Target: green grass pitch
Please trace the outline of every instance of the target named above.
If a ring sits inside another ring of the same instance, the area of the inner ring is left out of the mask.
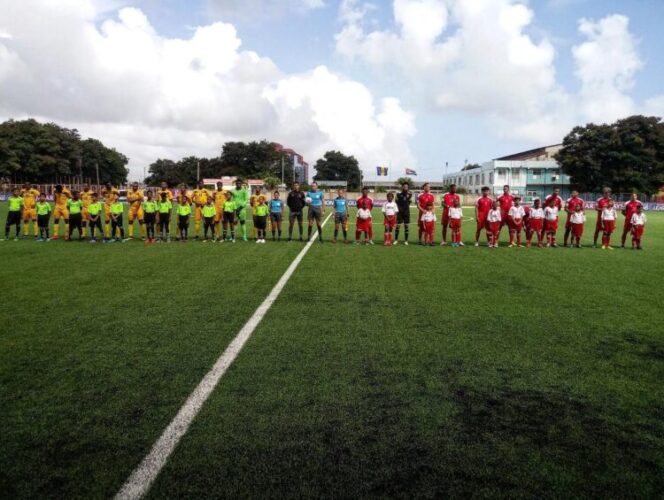
[[[643,251],[580,249],[518,249],[394,247],[315,244],[199,414],[148,494],[150,498],[269,497],[656,497],[664,492],[664,339],[661,292],[664,275],[664,214],[649,213]],[[1,241],[0,386],[0,487],[3,497],[112,497],[146,454],[193,389],[302,249],[298,243],[177,244],[145,246],[137,241],[107,246],[65,241],[40,243]],[[466,244],[474,240],[474,220],[462,226]],[[589,215],[584,242],[591,240],[595,216]],[[332,220],[325,227],[326,240],[332,239]],[[382,227],[375,224],[376,240],[382,240]]]

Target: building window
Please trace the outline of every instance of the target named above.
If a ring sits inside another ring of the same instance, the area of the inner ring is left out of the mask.
[[[493,185],[494,183],[494,175],[495,174],[491,173],[489,175],[489,184]]]
[[[484,184],[485,182],[485,175],[483,172],[481,175],[481,183]]]
[[[476,184],[480,184],[480,175],[478,174],[476,174],[475,178]]]
[[[533,169],[532,171],[532,175],[533,179],[538,179],[542,174],[542,173],[541,169]]]

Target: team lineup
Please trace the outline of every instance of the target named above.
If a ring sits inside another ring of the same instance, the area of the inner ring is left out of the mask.
[[[108,183],[98,194],[85,184],[79,192],[57,184],[52,205],[36,187],[26,183],[22,189],[15,188],[8,200],[8,212],[5,228],[5,239],[10,239],[11,228],[15,228],[15,240],[25,237],[29,237],[32,224],[34,238],[41,242],[60,239],[60,220],[64,225],[64,240],[71,241],[76,236],[80,240],[88,238],[90,242],[125,242],[134,238],[135,222],[139,225],[142,238],[147,244],[172,241],[171,224],[176,226],[174,240],[188,242],[192,216],[194,221],[194,240],[224,242],[247,241],[247,214],[251,210],[255,242],[266,243],[269,231],[274,241],[281,241],[285,209],[288,208],[288,241],[292,241],[296,224],[300,241],[304,241],[304,216],[306,210],[307,240],[311,239],[315,227],[320,242],[324,242],[322,228],[326,207],[325,194],[314,181],[307,192],[301,191],[299,183],[295,182],[284,203],[278,190],[266,195],[259,186],[253,195],[239,178],[229,191],[219,182],[215,190],[208,190],[201,181],[191,192],[184,187],[175,195],[164,182],[158,190],[141,190],[136,182],[126,193],[126,204],[120,200],[120,191]],[[532,206],[524,205],[520,197],[512,194],[506,184],[501,195],[493,200],[488,187],[482,188],[482,194],[475,204],[473,216],[476,222],[475,246],[479,246],[483,231],[489,248],[498,248],[501,230],[506,227],[509,234],[509,247],[555,247],[561,213],[566,212],[563,246],[580,247],[586,221],[585,202],[575,190],[565,202],[556,188],[544,201],[534,198]],[[403,245],[409,245],[413,193],[405,182],[398,193],[387,192],[387,200],[382,206],[385,246],[397,245],[403,227]],[[456,247],[464,246],[461,233],[464,213],[455,184],[441,198],[441,244]],[[417,212],[417,242],[421,245],[434,245],[437,203],[428,183],[414,201]],[[593,248],[601,237],[601,249],[613,249],[611,243],[618,217],[610,189],[606,188],[595,206],[597,220],[593,235]],[[632,248],[640,250],[647,219],[642,204],[635,193],[622,211],[624,218],[621,246],[625,246],[630,234]],[[357,208],[354,243],[373,245],[373,201],[366,186],[354,203]],[[349,200],[342,189],[331,202],[334,219],[334,244],[342,235],[344,243],[349,243]],[[127,218],[127,234],[125,234],[125,213]]]

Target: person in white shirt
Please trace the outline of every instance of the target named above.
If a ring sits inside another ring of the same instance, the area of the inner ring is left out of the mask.
[[[455,199],[452,207],[450,207],[448,212],[450,228],[452,232],[452,247],[457,247],[464,246],[464,244],[461,240],[461,227],[463,215],[463,211],[460,205],[460,201],[457,199]]]
[[[541,205],[541,200],[538,198],[534,198],[533,205],[526,214],[526,224],[527,246],[531,248],[533,236],[536,233],[538,241],[538,247],[542,248],[543,231],[544,211]]]
[[[633,249],[642,250],[641,241],[642,237],[644,233],[645,225],[647,221],[646,215],[643,211],[643,206],[639,205],[636,210],[636,213],[633,214],[631,218],[632,246]]]
[[[601,218],[603,230],[602,245],[602,249],[607,250],[605,249],[613,250],[611,243],[611,236],[615,229],[617,214],[615,209],[613,200],[610,200],[605,208],[601,211]]]
[[[372,221],[372,217],[371,210],[367,208],[360,208],[357,210],[356,235],[356,239],[355,244],[358,245],[361,243],[360,240],[361,235],[364,234],[364,244],[374,244],[370,236]]]
[[[385,228],[384,239],[384,246],[393,246],[393,232],[396,226],[397,219],[397,215],[399,211],[398,206],[394,201],[394,193],[391,192],[387,194],[387,203],[383,206],[382,211],[384,215],[384,224]]]
[[[487,218],[487,222],[489,231],[489,248],[498,248],[499,245],[498,240],[500,232],[502,217],[498,201],[494,201],[491,209],[488,214]]]
[[[434,239],[435,225],[437,218],[434,209],[433,203],[428,203],[426,207],[426,211],[422,214],[421,219],[423,229],[424,233],[424,245],[434,246]]]
[[[547,240],[547,247],[557,247],[556,242],[556,235],[558,228],[558,220],[559,208],[557,207],[555,198],[550,198],[544,210],[544,230]]]
[[[510,238],[509,247],[523,247],[521,238],[523,229],[524,219],[526,214],[524,208],[521,204],[521,199],[519,196],[515,196],[513,200],[513,204],[508,213],[508,222]]]
[[[572,246],[576,246],[577,248],[581,248],[581,244],[580,242],[583,234],[586,218],[585,214],[581,205],[576,205],[574,211],[570,214],[571,232],[571,242]]]

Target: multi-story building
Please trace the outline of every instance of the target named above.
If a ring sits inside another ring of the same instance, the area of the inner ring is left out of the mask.
[[[292,168],[294,180],[301,183],[309,183],[309,165],[303,158],[303,157],[292,149],[286,148],[282,145],[274,142],[275,150],[285,153],[289,159],[289,167]]]
[[[549,194],[553,188],[558,187],[561,191],[561,196],[566,197],[570,195],[570,178],[562,172],[561,167],[553,156],[561,149],[563,145],[553,145],[498,158],[483,164],[478,168],[461,171],[447,175],[444,179],[446,184],[455,184],[459,187],[465,188],[470,194],[480,194],[482,186],[487,186],[496,194],[501,193],[504,185],[509,185],[513,194],[519,194],[529,201],[536,197],[541,198]]]

